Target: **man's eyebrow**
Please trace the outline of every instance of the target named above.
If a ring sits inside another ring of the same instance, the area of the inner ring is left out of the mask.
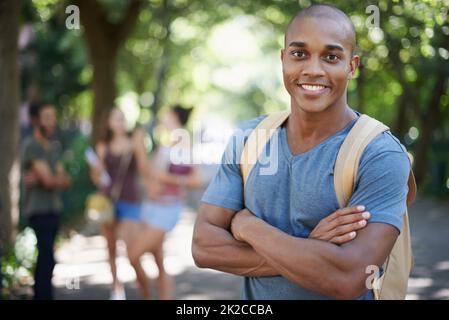
[[[327,47],[326,48],[330,50],[337,50],[344,51],[343,47],[339,45],[335,44],[329,44],[325,46]]]
[[[329,50],[335,50],[344,51],[343,47],[337,44],[329,44],[324,47]],[[294,42],[290,42],[289,47],[297,47],[302,48],[307,46],[308,45],[304,42],[296,41],[292,41]]]
[[[289,47],[293,46],[294,47],[306,47],[306,44],[303,42],[294,41],[290,43],[289,46]]]

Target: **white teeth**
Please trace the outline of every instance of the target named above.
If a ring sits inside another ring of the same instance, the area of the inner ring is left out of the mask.
[[[325,88],[325,86],[319,85],[312,85],[302,84],[301,87],[306,90],[315,91],[321,90]]]

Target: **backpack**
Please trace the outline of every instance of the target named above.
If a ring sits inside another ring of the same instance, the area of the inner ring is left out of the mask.
[[[361,115],[345,139],[338,153],[334,170],[334,186],[340,208],[347,206],[354,190],[355,181],[361,156],[367,145],[380,134],[390,129],[382,123],[366,115]],[[408,280],[413,264],[408,212],[406,211],[403,216],[403,228],[383,266],[384,272],[381,277],[376,277],[372,284],[375,300],[388,300],[405,299],[407,288]],[[270,114],[258,124],[248,137],[241,154],[240,165],[244,186],[245,186],[250,173],[263,151],[266,144],[277,129],[283,124],[290,114],[290,110]],[[407,206],[411,204],[416,194],[416,185],[412,169],[409,175],[408,183]]]

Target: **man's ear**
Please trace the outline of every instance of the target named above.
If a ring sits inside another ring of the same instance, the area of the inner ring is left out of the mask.
[[[348,74],[348,80],[351,80],[353,77],[356,71],[360,64],[360,57],[357,55],[353,55],[350,62],[350,71]]]
[[[281,52],[280,56],[281,60],[282,63],[283,60],[285,49],[281,49],[280,54]]]

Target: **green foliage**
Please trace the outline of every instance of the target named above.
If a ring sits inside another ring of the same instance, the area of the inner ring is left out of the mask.
[[[230,0],[222,2],[210,0],[150,0],[144,1],[136,27],[119,52],[116,82],[120,96],[135,92],[137,104],[141,109],[140,122],[154,119],[154,112],[178,102],[195,106],[194,118],[206,120],[210,113],[235,121],[242,121],[263,113],[287,108],[289,100],[283,88],[279,52],[283,45],[283,35],[286,26],[297,11],[310,5],[329,1]],[[431,176],[432,168],[449,157],[444,147],[440,156],[434,158],[434,144],[447,145],[449,141],[449,90],[447,84],[436,106],[431,104],[439,78],[449,76],[449,47],[448,0],[418,1],[376,1],[335,0],[331,2],[350,16],[356,28],[358,44],[357,52],[361,57],[361,68],[349,85],[349,99],[350,105],[385,122],[415,156],[418,149],[428,155],[428,163],[418,163],[424,173],[423,186],[435,185],[443,194],[447,188],[441,182],[449,175],[442,169],[437,171],[444,175],[437,184]],[[92,92],[85,89],[92,77],[93,69],[87,64],[86,49],[81,40],[81,31],[68,31],[63,26],[62,1],[32,1],[31,10],[24,10],[24,17],[31,17],[37,32],[38,79],[44,95],[58,103],[64,115],[70,118],[86,118],[91,114]],[[106,9],[108,21],[119,21],[125,10],[127,0],[102,0],[98,2]],[[380,8],[379,28],[368,28],[366,22],[370,13],[366,13],[367,6],[373,4]],[[409,140],[408,131],[413,126],[420,134],[416,141]],[[438,109],[433,121],[429,121],[429,114]],[[422,134],[431,126],[431,135]],[[154,101],[158,95],[162,101]]]
[[[65,107],[74,97],[87,88],[88,83],[84,71],[87,65],[87,57],[85,48],[82,41],[80,30],[68,30],[65,25],[65,3],[57,0],[50,1],[24,1],[22,7],[23,22],[33,27],[34,38],[31,42],[21,53],[21,85],[22,99],[27,100],[27,88],[34,83],[38,85],[42,100],[55,104],[60,114],[65,115]]]
[[[89,167],[85,159],[85,151],[90,145],[88,137],[78,134],[73,140],[70,146],[64,155],[64,165],[67,172],[72,178],[72,187],[63,193],[64,209],[61,218],[61,224],[65,226],[74,227],[82,225],[84,221],[84,214],[86,197],[96,189],[89,179]]]
[[[36,243],[36,238],[33,230],[29,228],[26,228],[18,234],[14,245],[4,248],[3,251],[1,264],[2,282],[3,292],[0,292],[1,296],[6,299],[20,299],[29,297],[29,292],[27,291],[32,283],[32,277],[34,270],[37,254]]]

